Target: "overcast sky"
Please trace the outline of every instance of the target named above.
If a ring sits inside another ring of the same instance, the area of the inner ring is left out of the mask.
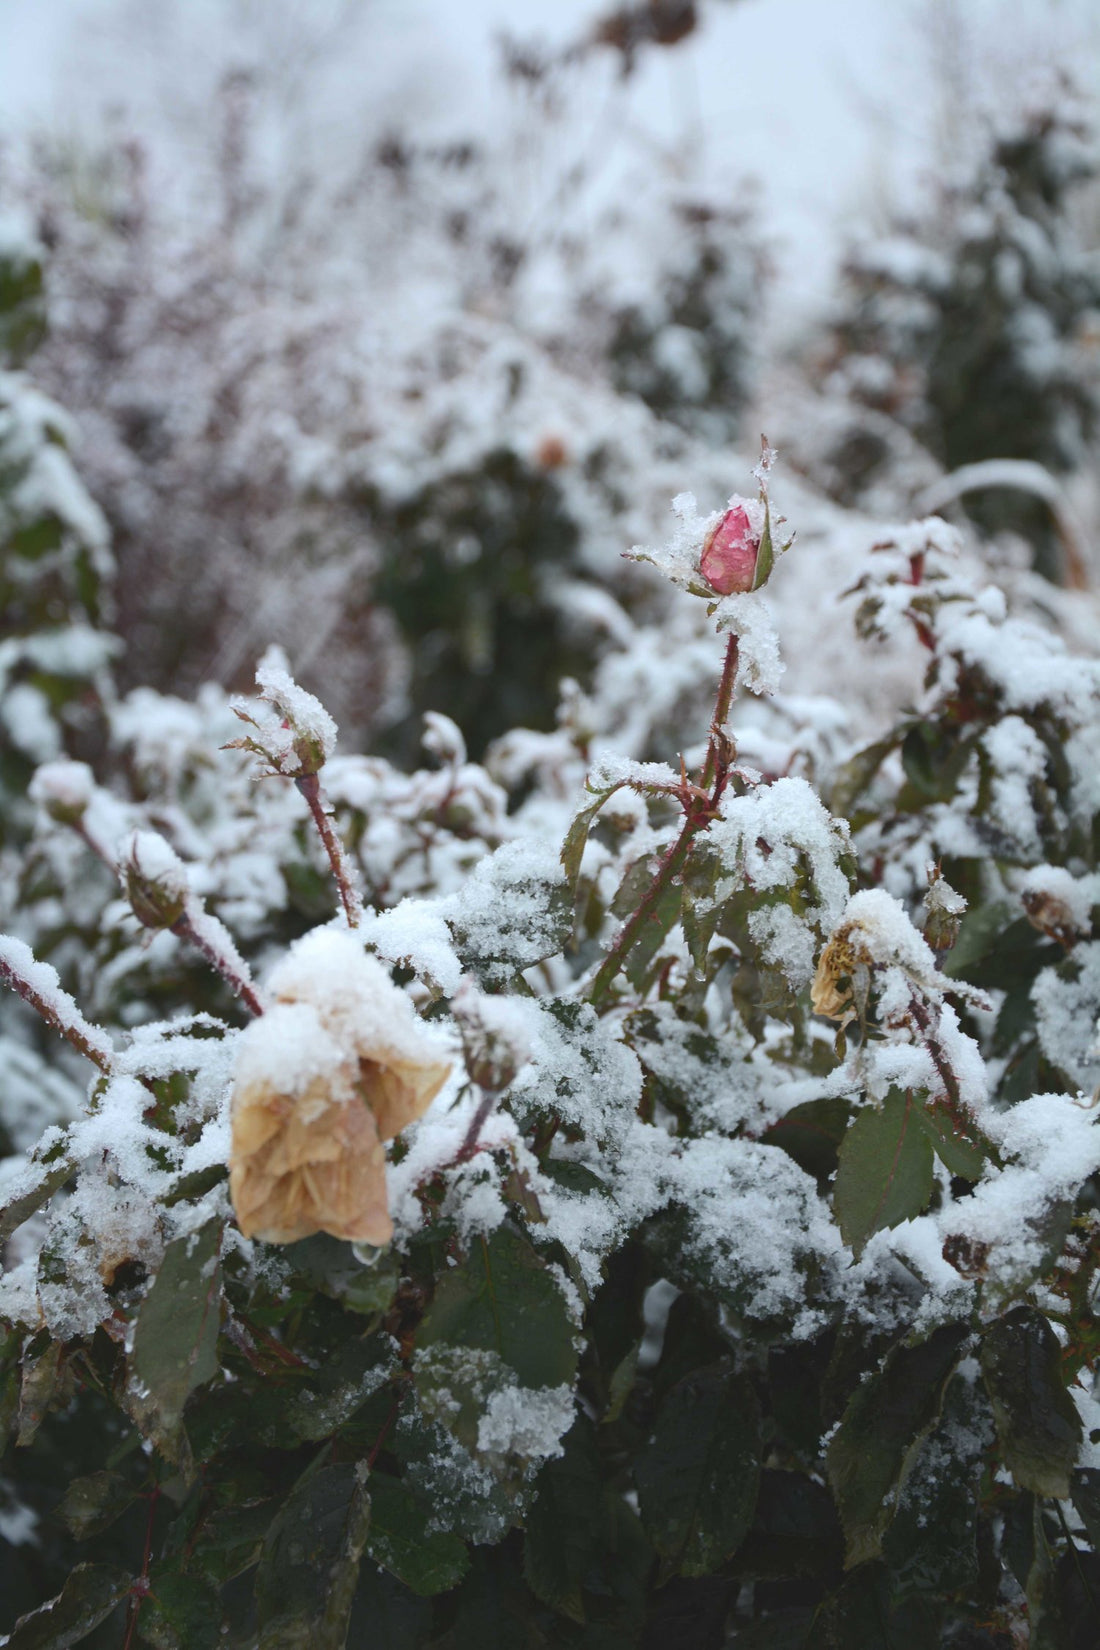
[[[990,95],[1010,104],[1031,71],[1045,61],[1071,61],[1085,80],[1100,85],[1100,3],[1090,0],[704,0],[702,28],[674,51],[651,51],[615,105],[615,125],[700,151],[704,167],[717,176],[758,178],[763,219],[778,254],[781,301],[796,311],[822,290],[838,247],[855,226],[909,197],[924,172],[943,164],[953,139],[952,113]],[[301,19],[314,26],[357,0],[0,0],[0,130],[41,123],[66,129],[92,119],[113,103],[156,119],[155,110],[186,105],[189,88],[217,75],[239,42],[274,28],[279,13],[290,19],[283,43],[289,63],[299,54]],[[494,77],[494,34],[501,29],[558,43],[577,36],[596,13],[613,8],[590,0],[359,0],[360,26],[322,76],[312,79],[310,119],[314,142],[338,144],[348,121],[402,122],[418,133],[464,133],[504,118]]]

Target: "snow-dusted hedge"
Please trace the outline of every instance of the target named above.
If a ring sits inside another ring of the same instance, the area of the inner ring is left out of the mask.
[[[681,496],[670,544],[635,552],[671,578],[666,629],[634,632],[599,667],[590,696],[567,688],[556,732],[513,731],[472,764],[453,720],[427,718],[428,768],[404,774],[377,757],[337,754],[333,721],[271,653],[244,703],[209,687],[192,703],[140,689],[117,701],[100,667],[98,772],[73,756],[66,698],[42,702],[55,742],[17,803],[0,974],[40,1019],[15,1004],[4,1040],[0,1411],[12,1440],[1,1486],[12,1649],[91,1642],[183,1646],[709,1645],[846,1647],[1091,1643],[1100,1493],[1095,1317],[1100,874],[1100,667],[969,576],[956,533],[936,518],[882,534],[850,565],[852,649],[926,660],[909,708],[870,742],[848,734],[833,700],[770,701],[782,667],[764,586],[783,547],[763,455],[759,493],[709,517]],[[714,716],[654,753],[706,658],[715,684]],[[76,566],[80,512],[58,534],[59,578]]]

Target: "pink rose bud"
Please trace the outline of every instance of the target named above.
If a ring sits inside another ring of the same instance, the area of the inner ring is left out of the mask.
[[[744,509],[738,505],[728,509],[708,534],[704,543],[700,564],[700,573],[712,590],[722,596],[750,591],[754,582],[759,543]]]

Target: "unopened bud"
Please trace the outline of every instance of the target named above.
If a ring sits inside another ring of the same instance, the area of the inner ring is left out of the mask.
[[[66,759],[61,759],[41,765],[36,771],[29,786],[29,797],[56,822],[71,826],[79,823],[94,795],[95,784],[91,769],[86,764]]]
[[[272,709],[256,713],[252,706],[236,703],[230,706],[238,718],[256,730],[254,734],[229,742],[225,748],[248,749],[265,760],[271,772],[300,781],[315,777],[335,748],[337,733],[336,724],[317,698],[298,686],[286,668],[281,650],[272,646],[257,667],[256,678],[261,700]]]
[[[155,930],[171,928],[184,915],[190,893],[185,866],[165,839],[154,832],[135,831],[127,843],[119,866],[126,894],[134,914],[145,927]]]
[[[700,575],[714,592],[723,596],[753,590],[761,538],[754,529],[745,508],[739,504],[731,506],[708,533],[704,542],[700,564]]]
[[[938,866],[930,866],[929,871],[929,887],[923,902],[925,907],[924,935],[933,952],[940,953],[948,951],[957,940],[962,918],[967,908],[967,902],[944,878]]]
[[[1031,869],[1025,878],[1021,892],[1021,899],[1028,920],[1035,929],[1065,948],[1091,933],[1091,907],[1093,900],[1089,884],[1096,879],[1077,879],[1062,867],[1045,865]]]

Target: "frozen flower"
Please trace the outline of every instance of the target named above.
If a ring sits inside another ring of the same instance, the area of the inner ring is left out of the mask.
[[[845,1023],[856,1017],[857,1009],[866,1002],[872,968],[899,970],[908,980],[939,995],[934,956],[925,939],[914,928],[900,902],[881,888],[860,891],[850,898],[839,923],[822,952],[810,991],[814,1012]]]
[[[247,749],[266,761],[270,773],[301,780],[315,776],[333,752],[338,732],[334,721],[317,698],[300,687],[289,673],[280,649],[271,647],[257,667],[256,678],[261,705],[234,702],[230,709],[255,732],[227,744],[226,748]]]
[[[819,960],[811,988],[811,1001],[814,1013],[845,1023],[855,1016],[854,999],[866,997],[871,959],[856,930],[850,927],[837,931],[826,945]]]
[[[393,984],[386,969],[347,931],[322,929],[308,935],[290,950],[269,979],[273,1007],[246,1029],[241,1041],[233,1091],[230,1189],[241,1232],[271,1242],[290,1243],[322,1231],[345,1240],[383,1245],[392,1239],[382,1144],[424,1113],[451,1070],[435,1035],[419,1020],[407,996]]]
[[[120,862],[120,871],[128,900],[135,915],[144,926],[154,930],[173,927],[183,916],[188,904],[189,890],[186,868],[169,844],[156,832],[134,831],[126,843]]]
[[[1028,920],[1035,929],[1067,948],[1077,940],[1088,936],[1091,931],[1091,908],[1100,893],[1100,879],[1094,877],[1074,878],[1068,870],[1057,866],[1041,865],[1030,870],[1024,878],[1021,889],[1021,900]]]
[[[750,591],[754,585],[761,534],[755,530],[743,505],[739,503],[729,508],[708,532],[705,538],[700,563],[700,575],[714,592],[722,596]]]
[[[29,788],[29,796],[56,822],[64,824],[77,824],[82,818],[94,795],[95,785],[91,769],[84,763],[62,758],[43,764],[37,769]]]

